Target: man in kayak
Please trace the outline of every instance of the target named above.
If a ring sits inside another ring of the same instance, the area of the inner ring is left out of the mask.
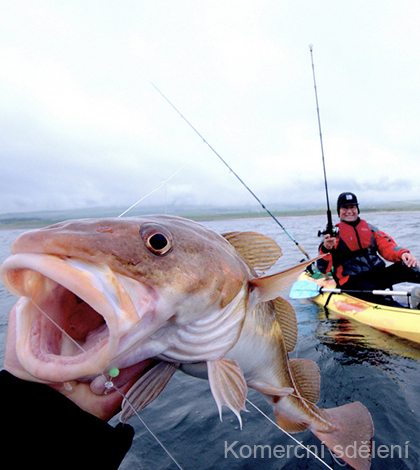
[[[337,211],[341,221],[336,225],[339,231],[337,236],[325,235],[324,240],[320,247],[320,254],[325,256],[317,262],[319,270],[323,273],[331,272],[339,287],[348,290],[360,290],[369,291],[378,289],[383,290],[401,282],[407,282],[420,283],[420,275],[419,262],[409,250],[398,246],[396,242],[388,235],[359,217],[360,210],[356,195],[347,191],[339,195],[337,202]],[[356,297],[372,302],[395,306],[400,306],[390,297],[375,296],[369,293],[354,293]],[[420,300],[419,295],[412,295],[412,307],[417,308]],[[393,263],[388,267],[382,258]]]

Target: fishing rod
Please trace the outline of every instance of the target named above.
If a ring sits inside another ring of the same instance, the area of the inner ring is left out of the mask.
[[[280,227],[286,234],[295,244],[305,256],[310,261],[310,257],[306,251],[288,231],[272,213],[262,202],[243,180],[239,176],[231,167],[213,147],[206,140],[203,136],[183,115],[175,106],[163,93],[157,86],[152,83],[151,84],[156,90],[167,102],[188,125],[202,140],[229,170],[239,181],[248,191],[256,200],[260,205],[267,213]]]
[[[313,44],[309,45],[311,57],[312,68],[314,87],[316,104],[317,112],[318,124],[320,140],[322,159],[324,180],[327,208],[327,225],[325,230],[321,232],[321,231],[318,232],[318,236],[324,235],[328,234],[334,237],[338,235],[338,228],[334,226],[332,220],[332,216],[330,208],[328,187],[325,160],[323,143],[321,125],[319,105],[317,92],[317,88],[315,74],[315,70],[313,56]]]

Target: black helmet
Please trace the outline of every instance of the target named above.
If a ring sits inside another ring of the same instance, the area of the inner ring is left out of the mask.
[[[342,207],[353,205],[357,206],[358,210],[360,213],[358,201],[356,195],[350,192],[344,192],[339,195],[337,201],[337,210],[338,214],[341,206]]]

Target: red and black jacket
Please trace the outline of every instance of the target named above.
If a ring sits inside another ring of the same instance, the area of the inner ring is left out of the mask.
[[[399,247],[391,237],[374,226],[359,218],[356,222],[350,223],[343,221],[337,224],[339,231],[335,246],[330,252],[326,252],[323,243],[320,247],[320,254],[328,253],[324,258],[318,261],[318,269],[324,273],[332,272],[334,277],[340,286],[348,281],[349,277],[373,270],[372,269],[385,266],[385,263],[379,255],[391,262],[401,261],[402,254],[410,250]]]

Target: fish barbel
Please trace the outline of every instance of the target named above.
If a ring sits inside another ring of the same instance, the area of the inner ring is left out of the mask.
[[[245,409],[247,386],[258,390],[272,406],[279,425],[288,432],[301,432],[307,428],[355,469],[364,470],[370,467],[370,457],[367,453],[373,433],[373,424],[368,410],[359,402],[328,409],[318,409],[320,378],[317,365],[308,359],[289,359],[288,354],[294,349],[297,339],[296,317],[292,306],[280,295],[306,266],[301,265],[271,276],[263,275],[281,257],[281,250],[271,238],[252,232],[231,232],[222,236],[199,224],[183,218],[160,215],[119,219],[89,219],[68,221],[22,234],[11,246],[11,255],[0,268],[1,279],[8,290],[20,298],[14,308],[16,315],[16,353],[21,364],[36,382],[64,383],[76,380],[88,382],[95,393],[104,393],[107,372],[112,368],[130,371],[151,358],[157,360],[127,393],[128,400],[140,411],[161,392],[177,369],[194,376],[207,378],[221,416],[222,405],[230,408],[241,422],[240,412]],[[128,419],[132,414],[131,407],[123,404],[122,419]],[[353,452],[348,455],[342,450],[351,444]],[[127,382],[131,374],[120,374]],[[364,447],[364,453],[355,451]]]

